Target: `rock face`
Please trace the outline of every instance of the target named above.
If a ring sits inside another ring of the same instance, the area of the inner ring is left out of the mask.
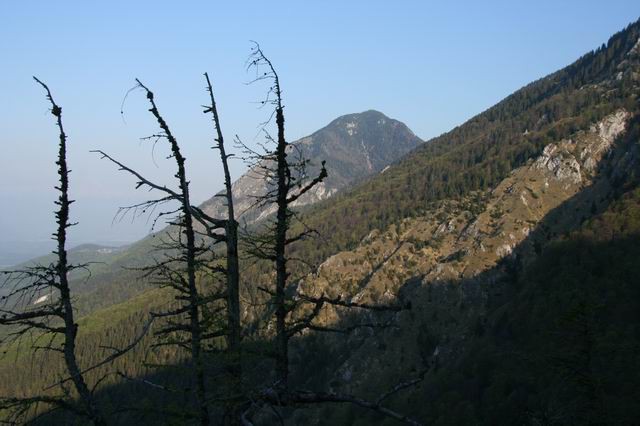
[[[303,156],[312,161],[308,173],[311,177],[317,173],[320,162],[325,159],[328,173],[327,179],[298,200],[297,205],[311,204],[330,197],[340,190],[355,182],[382,171],[384,168],[412,150],[422,142],[406,125],[379,112],[371,110],[362,113],[346,115],[338,118],[322,129],[295,142]],[[254,206],[256,198],[264,194],[269,190],[271,182],[265,180],[257,167],[253,167],[233,183],[234,198],[238,219],[251,223],[264,218],[273,212],[273,208],[258,208]],[[202,207],[206,213],[212,216],[223,218],[226,214],[223,198],[216,196],[205,202]]]
[[[549,176],[559,181],[564,182],[566,187],[573,184],[581,184],[583,177],[583,170],[589,174],[594,174],[597,165],[610,149],[614,141],[624,130],[626,122],[631,114],[621,110],[608,116],[590,128],[589,132],[580,134],[578,140],[563,140],[556,144],[552,143],[546,146],[541,156],[535,160],[534,167],[542,171],[547,171]]]
[[[534,167],[542,171],[548,170],[554,178],[558,180],[563,180],[573,184],[579,184],[582,179],[580,168],[580,165],[573,156],[564,157],[563,152],[565,150],[560,150],[556,144],[548,144],[545,148],[541,156],[535,162]],[[570,140],[567,144],[571,144]],[[567,145],[565,142],[563,145]]]

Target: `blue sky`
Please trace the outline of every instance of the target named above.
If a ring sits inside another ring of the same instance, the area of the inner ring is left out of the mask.
[[[78,201],[72,214],[81,224],[72,230],[71,242],[106,241],[130,241],[142,237],[150,228],[144,220],[111,224],[116,207],[143,199],[147,194],[134,191],[132,180],[87,151],[100,147],[159,181],[172,183],[172,164],[164,160],[165,150],[158,148],[153,157],[151,146],[138,139],[156,131],[141,93],[133,92],[126,101],[124,117],[119,113],[123,98],[137,76],[155,91],[159,105],[182,144],[186,156],[195,201],[203,201],[222,187],[220,167],[211,146],[212,128],[200,105],[206,102],[202,73],[207,70],[213,78],[227,140],[236,134],[251,143],[266,112],[255,108],[264,88],[246,85],[245,62],[253,39],[259,42],[278,68],[284,86],[288,136],[291,140],[309,134],[341,115],[374,108],[406,123],[419,136],[426,139],[451,129],[531,81],[567,65],[640,16],[640,1],[508,1],[500,2],[366,1],[295,1],[287,2],[217,1],[3,1],[0,6],[0,121],[3,155],[0,159],[0,242],[46,240],[54,226],[52,216],[56,133],[41,90],[30,80],[33,74],[48,82],[62,108],[69,137],[73,195]],[[232,170],[237,178],[244,165],[238,161]]]

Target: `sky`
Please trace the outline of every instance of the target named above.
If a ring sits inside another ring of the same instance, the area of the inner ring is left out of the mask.
[[[374,109],[405,123],[423,140],[450,130],[528,83],[561,68],[604,42],[613,34],[640,17],[640,4],[637,0],[579,1],[269,1],[35,1],[1,1],[0,6],[0,206],[0,247],[46,241],[54,229],[53,210],[57,132],[43,92],[31,78],[34,74],[47,83],[61,107],[68,138],[71,174],[72,219],[80,223],[70,231],[71,244],[94,242],[115,244],[137,240],[150,232],[151,224],[144,219],[112,221],[118,207],[147,199],[150,195],[135,188],[135,180],[90,152],[100,148],[160,183],[173,184],[173,164],[166,159],[167,147],[140,140],[157,131],[142,92],[134,91],[125,96],[138,77],[155,92],[158,105],[181,144],[186,160],[194,202],[202,202],[222,188],[222,173],[216,151],[212,151],[213,127],[201,107],[207,100],[202,73],[206,71],[212,77],[224,132],[229,143],[236,134],[248,144],[258,143],[258,126],[269,114],[257,104],[267,87],[247,84],[253,75],[245,70],[252,40],[258,41],[277,68],[283,85],[288,138],[292,140],[311,134],[340,115]],[[233,177],[238,177],[246,166],[238,160],[232,166]]]

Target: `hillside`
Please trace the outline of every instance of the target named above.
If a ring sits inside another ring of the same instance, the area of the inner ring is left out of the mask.
[[[328,179],[299,200],[298,207],[307,207],[319,201],[324,200],[383,170],[422,143],[406,125],[377,111],[370,110],[362,113],[349,114],[336,119],[323,128],[295,142],[300,152],[306,157],[315,161],[309,166],[309,174],[313,174],[320,160],[327,160]],[[144,280],[138,280],[139,273],[127,269],[145,265],[151,261],[150,251],[169,228],[158,231],[146,238],[129,246],[109,252],[97,251],[92,255],[88,250],[70,250],[72,262],[90,262],[91,279],[87,281],[87,271],[78,271],[71,277],[73,289],[79,294],[78,307],[83,315],[98,309],[122,302],[148,289]],[[254,208],[255,197],[268,191],[268,187],[251,169],[233,182],[236,207],[241,222],[250,224],[269,215],[273,210]],[[221,197],[214,196],[199,206],[213,217],[225,218],[226,212]],[[30,262],[41,262],[50,258],[45,256]]]
[[[574,341],[552,347],[538,344],[556,333],[574,333],[563,329],[563,322],[584,299],[601,316],[622,316],[637,325],[633,312],[638,310],[631,262],[640,249],[638,195],[640,160],[640,118],[619,110],[585,131],[577,132],[571,139],[549,145],[540,156],[514,171],[490,192],[473,194],[459,201],[443,201],[425,216],[406,219],[382,233],[374,230],[355,249],[330,257],[305,283],[309,292],[324,292],[333,295],[332,283],[342,282],[357,301],[392,300],[397,296],[412,301],[412,311],[398,318],[399,326],[395,331],[354,337],[334,352],[342,355],[323,371],[336,371],[324,379],[338,388],[363,391],[383,387],[395,377],[408,377],[425,368],[429,369],[425,385],[402,406],[435,424],[501,423],[499,419],[512,418],[525,423],[551,413],[582,424],[581,412],[571,404],[586,404],[577,391],[563,388],[554,373],[545,369],[544,359],[555,351],[571,357]],[[616,388],[616,383],[637,380],[625,377],[626,366],[639,362],[630,336],[622,338],[618,333],[634,332],[616,321],[600,320],[597,339],[618,357],[616,367],[608,371],[594,365],[594,376],[608,387],[591,414],[602,420],[605,408],[616,420],[612,424],[628,424],[635,415],[624,409],[640,409],[634,402],[636,393]],[[565,403],[556,407],[543,390],[552,383]],[[325,322],[348,321],[340,312],[326,312]],[[358,417],[365,414],[348,409],[330,421]],[[370,378],[366,371],[385,371],[383,378]],[[512,351],[525,358],[506,362]],[[461,405],[456,415],[452,415],[450,406]],[[562,373],[578,382],[567,370]],[[496,392],[505,392],[506,402]],[[421,406],[420,398],[430,402]],[[554,367],[562,370],[560,360]]]
[[[317,325],[353,324],[360,320],[393,320],[394,325],[381,329],[364,328],[345,336],[307,333],[299,337],[291,356],[295,383],[312,389],[353,391],[372,398],[402,380],[422,372],[424,379],[416,388],[391,397],[389,404],[431,424],[632,424],[639,414],[638,300],[637,267],[640,244],[640,104],[640,22],[636,22],[569,66],[528,85],[467,122],[409,152],[411,144],[419,143],[404,126],[390,122],[378,113],[342,117],[302,142],[313,156],[337,155],[336,181],[327,181],[325,191],[341,190],[327,200],[317,193],[313,205],[304,206],[305,223],[319,230],[321,237],[294,245],[290,254],[306,261],[291,272],[301,277],[296,290],[313,295],[343,296],[354,302],[411,301],[411,310],[355,317],[338,308],[324,308]],[[99,309],[81,320],[79,347],[88,364],[102,357],[104,345],[123,346],[141,327],[146,311],[171,302],[165,290],[153,289],[105,309]],[[0,360],[0,393],[30,394],[62,372],[54,359],[26,358],[22,348],[9,347],[11,357]],[[111,378],[101,387],[103,400],[115,405],[132,401],[145,417],[120,413],[120,423],[171,423],[152,408],[159,402],[176,409],[190,406],[192,401],[171,398],[138,384]],[[168,385],[187,385],[180,372],[181,352],[164,348],[152,350],[150,338],[113,368]],[[346,404],[319,409],[291,410],[284,413],[286,424],[396,424]],[[262,306],[256,288],[273,278],[268,265],[247,260],[243,265],[244,297],[251,301],[258,317]],[[399,132],[409,153],[386,168],[388,141]],[[369,148],[358,149],[359,137],[367,131],[380,150],[377,158]],[[341,134],[348,152],[361,152],[353,165],[333,145]],[[131,282],[114,272],[111,278],[120,287]],[[269,368],[265,363],[246,361],[251,368]],[[158,362],[177,366],[157,368]],[[214,200],[206,206],[216,212]]]

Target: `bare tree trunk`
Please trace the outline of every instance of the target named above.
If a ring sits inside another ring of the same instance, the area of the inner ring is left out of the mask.
[[[202,331],[200,321],[200,296],[196,284],[196,249],[192,210],[190,202],[188,182],[186,178],[185,159],[181,153],[177,141],[171,132],[167,124],[157,109],[152,92],[137,79],[138,84],[146,91],[148,99],[152,107],[150,111],[156,119],[165,136],[170,143],[173,156],[176,162],[178,169],[176,176],[178,178],[180,187],[184,228],[183,232],[186,237],[186,246],[185,253],[187,268],[187,277],[189,300],[189,308],[188,313],[191,338],[191,355],[194,366],[193,370],[199,414],[199,419],[202,426],[209,425],[209,416],[204,375],[204,367],[202,357]]]
[[[226,337],[228,354],[230,358],[230,364],[229,369],[231,377],[230,391],[233,398],[239,398],[242,394],[242,371],[240,346],[241,338],[240,297],[238,243],[238,225],[235,219],[234,204],[231,179],[228,162],[230,156],[226,154],[223,135],[212,86],[209,76],[205,73],[211,105],[204,111],[212,113],[217,136],[215,146],[219,151],[224,173],[225,195],[227,206],[227,219],[225,224],[226,262],[227,321],[228,330]],[[231,402],[225,415],[225,423],[229,425],[240,425],[240,411],[237,403]]]
[[[291,206],[303,195],[325,179],[327,175],[324,162],[317,177],[305,183],[307,159],[298,159],[292,162],[288,160],[288,152],[291,145],[286,141],[284,109],[282,102],[282,94],[279,77],[272,63],[263,53],[256,43],[249,66],[256,67],[257,76],[255,81],[268,80],[272,83],[266,99],[263,103],[274,104],[277,135],[275,152],[270,152],[258,157],[258,164],[267,171],[266,176],[275,180],[276,189],[263,196],[261,203],[274,202],[277,207],[275,225],[269,232],[273,232],[273,244],[267,254],[260,248],[261,256],[274,262],[276,270],[275,291],[266,291],[272,296],[275,309],[275,366],[278,392],[285,394],[289,387],[289,340],[291,336],[288,328],[287,319],[295,302],[286,296],[289,274],[287,267],[287,246],[312,233],[308,230],[292,238],[287,238],[291,220],[295,213],[291,210]],[[258,72],[258,67],[266,67],[268,72]],[[266,136],[272,141],[271,136]]]
[[[78,327],[74,319],[74,314],[68,280],[69,267],[67,258],[66,243],[66,229],[72,225],[69,221],[69,206],[74,200],[70,200],[68,194],[69,182],[68,178],[69,172],[66,159],[66,136],[63,126],[61,109],[55,102],[48,87],[35,77],[33,78],[46,90],[48,99],[52,105],[52,113],[56,118],[56,122],[59,132],[58,174],[60,182],[60,186],[56,188],[60,193],[59,198],[55,203],[59,206],[59,210],[55,213],[58,226],[57,230],[54,234],[57,244],[57,248],[54,252],[57,256],[56,273],[58,279],[64,324],[64,336],[63,353],[67,369],[89,417],[97,425],[107,425],[98,409],[79,368],[75,352],[75,344]]]
[[[325,326],[314,323],[324,306],[328,305],[384,312],[396,312],[411,307],[398,305],[370,305],[344,300],[340,297],[334,299],[323,296],[318,298],[310,297],[301,293],[298,287],[295,296],[287,295],[289,275],[288,268],[287,246],[316,233],[313,229],[306,228],[292,236],[288,235],[292,219],[299,219],[298,215],[292,208],[298,200],[327,177],[327,171],[323,160],[319,174],[315,178],[309,179],[306,168],[308,161],[301,152],[297,151],[300,158],[292,161],[287,158],[295,146],[286,142],[285,134],[285,121],[279,77],[272,64],[256,43],[248,65],[256,68],[256,81],[267,80],[271,82],[267,97],[262,103],[274,105],[277,134],[275,151],[257,156],[258,164],[264,171],[266,179],[275,180],[276,187],[261,198],[262,203],[275,202],[277,208],[275,226],[269,229],[272,244],[264,244],[265,238],[256,238],[250,250],[257,257],[275,262],[276,272],[275,291],[269,288],[259,288],[272,297],[275,314],[275,357],[276,383],[258,395],[261,400],[273,409],[278,406],[289,407],[300,405],[336,403],[351,403],[377,412],[385,416],[416,426],[421,423],[412,418],[385,407],[381,405],[389,396],[415,385],[424,379],[426,370],[417,378],[400,383],[373,402],[352,395],[295,390],[290,388],[289,344],[292,337],[306,330],[325,332],[349,332],[362,327],[385,327],[387,323],[368,322],[342,328]],[[291,313],[305,304],[311,305],[311,310],[308,314],[297,317]],[[244,424],[249,424],[251,407],[243,413]],[[268,72],[262,72],[259,67],[266,67]],[[267,140],[273,140],[267,132]]]
[[[276,359],[276,371],[279,382],[279,387],[286,390],[288,386],[288,374],[289,370],[288,359],[288,339],[286,327],[286,320],[287,314],[285,300],[285,292],[287,279],[286,240],[289,218],[288,204],[287,200],[289,187],[287,183],[287,175],[289,171],[287,163],[286,142],[284,134],[284,115],[281,103],[281,96],[279,83],[277,75],[275,79],[277,100],[276,121],[278,131],[276,155],[277,163],[277,183],[278,187],[277,194],[276,239],[275,243],[276,257],[276,291],[275,295],[276,313],[276,344],[278,355]]]

